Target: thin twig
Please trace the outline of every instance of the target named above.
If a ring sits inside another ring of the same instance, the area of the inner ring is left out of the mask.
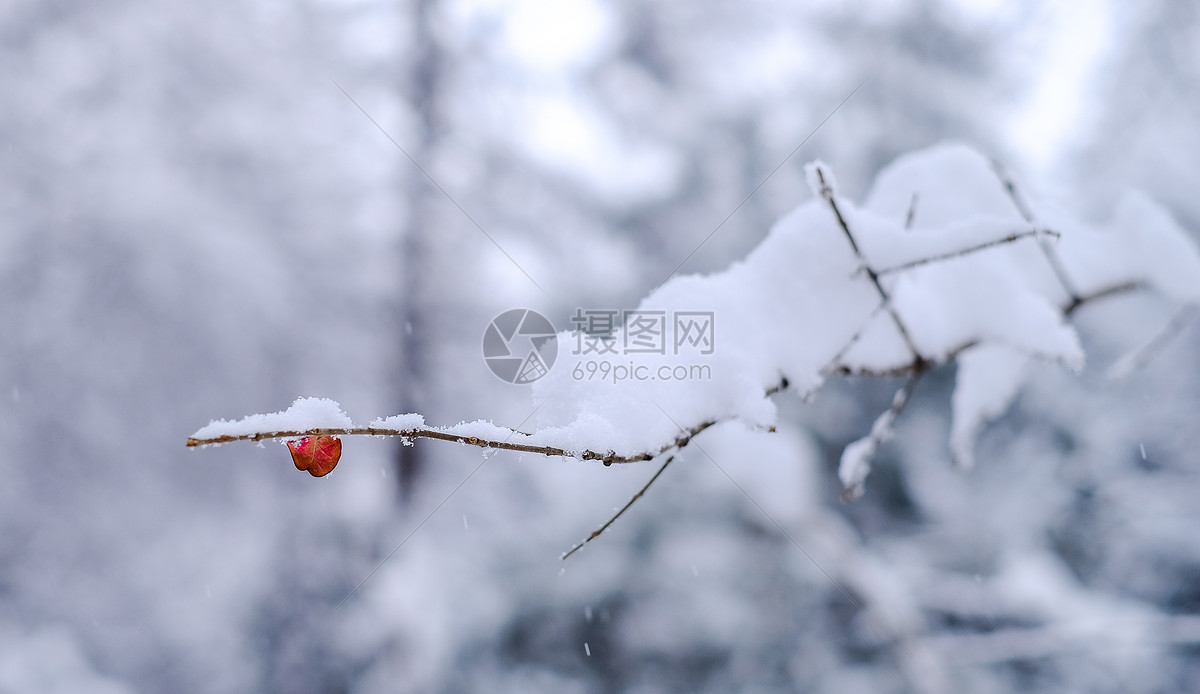
[[[904,228],[906,231],[912,229],[915,219],[915,215],[919,199],[919,195],[918,192],[914,191],[911,197],[909,206],[904,223]]]
[[[1056,239],[1060,237],[1058,232],[1042,229],[1033,229],[1020,232],[1014,232],[1004,237],[985,242],[966,248],[933,256],[923,258],[876,271],[880,277],[908,270],[928,264],[965,257],[974,253],[1030,237],[1038,237],[1042,235],[1052,236]]]
[[[837,202],[832,186],[828,184],[823,170],[819,165],[816,170],[820,185],[820,195],[830,206],[862,269],[868,275],[898,331],[914,357],[915,362],[923,362],[924,359],[916,347],[906,327],[891,302],[889,294],[883,286],[877,272],[872,268],[863,255]]]
[[[922,368],[915,368],[904,385],[895,393],[891,406],[876,419],[868,436],[855,442],[846,448],[843,454],[843,463],[856,446],[861,447],[863,453],[859,456],[856,465],[859,469],[855,470],[850,481],[843,480],[845,487],[841,496],[844,501],[853,500],[862,494],[864,482],[870,471],[870,463],[879,446],[891,438],[895,421],[904,410],[921,378],[929,369],[928,363]]]
[[[1006,193],[1021,217],[1029,224],[1035,224],[1035,216],[1031,208],[1021,194],[1014,179],[1000,161],[992,158],[991,163],[993,171],[1001,183]],[[1080,301],[1081,294],[1069,277],[1056,251],[1047,241],[1044,234],[1039,234],[1037,238],[1039,247],[1060,284],[1072,302]]]
[[[864,321],[862,325],[838,351],[831,360],[831,363],[840,363],[845,356],[861,339],[867,329],[878,314],[885,309],[885,304],[880,304],[873,309]]]
[[[598,537],[605,531],[639,499],[643,496],[648,489],[652,485],[675,458],[672,454],[666,459],[662,465],[639,491],[632,496],[626,504],[622,507],[606,522],[594,531],[586,538],[561,555],[560,559],[565,560],[571,556],[589,542]]]

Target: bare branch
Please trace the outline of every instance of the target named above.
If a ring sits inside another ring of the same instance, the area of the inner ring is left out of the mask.
[[[565,560],[571,556],[589,542],[598,537],[605,531],[639,499],[643,496],[648,489],[658,478],[675,458],[672,454],[666,459],[662,465],[639,491],[632,496],[626,504],[622,507],[606,522],[594,531],[586,538],[561,555],[560,559]]]

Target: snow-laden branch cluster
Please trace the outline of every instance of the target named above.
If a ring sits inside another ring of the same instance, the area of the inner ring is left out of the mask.
[[[918,379],[931,368],[955,360],[958,365],[950,448],[959,464],[971,465],[973,445],[983,425],[1010,405],[1033,358],[1079,370],[1085,356],[1068,316],[1087,301],[1136,288],[1151,289],[1183,306],[1200,304],[1200,253],[1164,210],[1137,193],[1122,199],[1108,225],[1094,227],[1056,207],[1027,196],[1001,168],[966,146],[945,145],[903,156],[880,173],[863,204],[841,196],[829,167],[817,161],[806,168],[814,197],[781,219],[757,248],[722,273],[675,277],[642,300],[638,311],[712,312],[713,341],[710,353],[688,355],[710,378],[688,380],[592,380],[579,378],[579,366],[594,355],[562,353],[551,372],[533,384],[536,426],[526,434],[485,421],[429,428],[418,415],[400,415],[356,427],[332,401],[300,400],[288,412],[210,423],[188,440],[189,446],[245,439],[354,434],[438,438],[482,446],[613,462],[645,461],[676,450],[717,421],[738,420],[753,428],[772,429],[778,413],[771,396],[786,387],[809,399],[831,375],[907,376],[909,380],[866,437],[846,448],[839,473],[849,495],[860,494],[874,452],[887,437]],[[661,354],[637,354],[636,361],[648,374],[679,365],[681,357],[668,350]],[[573,336],[564,332],[558,344],[573,344]]]

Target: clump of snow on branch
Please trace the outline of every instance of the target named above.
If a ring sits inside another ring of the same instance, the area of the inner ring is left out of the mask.
[[[352,428],[354,424],[336,401],[326,398],[302,397],[296,399],[286,411],[263,414],[254,414],[238,420],[214,420],[194,433],[192,438],[203,439],[251,435],[261,433],[292,431],[300,432],[315,429],[335,429]]]
[[[408,430],[417,429],[422,427],[426,424],[422,415],[409,413],[411,414],[394,415],[384,418],[377,418],[368,425],[373,428],[383,428],[401,430]]]

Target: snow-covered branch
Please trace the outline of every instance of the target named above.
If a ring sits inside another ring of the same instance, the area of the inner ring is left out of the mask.
[[[238,440],[357,435],[439,439],[488,448],[616,463],[645,461],[672,454],[715,423],[735,419],[753,428],[770,429],[777,423],[773,395],[786,389],[809,399],[828,378],[841,375],[909,376],[909,381],[865,438],[850,447],[842,461],[843,481],[850,496],[860,492],[874,452],[886,440],[921,375],[942,363],[958,363],[950,447],[955,461],[969,466],[976,437],[987,422],[1004,411],[1019,390],[1029,361],[1039,359],[1081,369],[1085,355],[1068,317],[1084,304],[1134,289],[1149,289],[1182,306],[1200,305],[1200,253],[1167,213],[1143,196],[1127,196],[1106,228],[1094,228],[1054,206],[1027,196],[1005,170],[965,146],[947,145],[907,155],[883,170],[861,206],[839,195],[829,167],[818,162],[806,168],[814,197],[785,216],[744,260],[713,276],[677,276],[646,297],[636,311],[654,315],[704,312],[712,320],[703,346],[676,341],[675,349],[627,356],[648,373],[664,373],[689,356],[709,377],[684,379],[582,379],[587,353],[560,354],[554,368],[533,384],[534,426],[529,433],[480,421],[445,427],[427,426],[419,415],[400,415],[357,426],[332,401],[300,400],[287,412],[210,423],[187,440],[190,447]],[[573,334],[561,333],[559,345],[574,343]],[[618,342],[627,337],[628,328],[613,335]]]
[[[649,451],[632,455],[618,455],[613,451],[569,450],[551,445],[535,443],[541,438],[536,434],[498,426],[483,420],[442,427],[433,427],[421,425],[405,426],[407,422],[424,422],[420,415],[401,415],[378,420],[367,426],[296,426],[260,429],[254,424],[245,424],[246,419],[233,422],[223,420],[215,421],[198,431],[185,442],[188,447],[200,447],[242,441],[259,441],[275,439],[294,439],[319,436],[354,436],[397,437],[407,440],[423,438],[453,442],[483,448],[539,454],[551,457],[571,457],[583,460],[597,460],[604,464],[640,462],[653,459],[665,452],[685,447],[695,435],[716,423],[712,421],[702,423],[682,434],[656,452]],[[287,411],[253,417],[272,417],[281,422],[290,421],[301,412],[323,412],[333,419],[347,418],[336,402],[322,398],[298,398]]]

